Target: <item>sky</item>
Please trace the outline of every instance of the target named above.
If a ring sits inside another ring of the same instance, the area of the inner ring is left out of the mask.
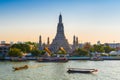
[[[50,41],[51,43],[56,34],[58,21],[59,14],[61,13],[62,15],[64,27],[65,35],[68,40],[69,43],[72,44],[74,35],[78,37],[79,39],[79,43],[90,42],[94,44],[98,41],[101,41],[101,43],[112,43],[114,42],[119,43],[120,41],[120,15],[120,0],[0,0],[0,41],[4,41],[9,42],[13,41],[14,42],[20,41],[24,42],[27,41],[38,42],[40,34],[42,37],[42,42],[47,42],[47,37],[50,37]]]

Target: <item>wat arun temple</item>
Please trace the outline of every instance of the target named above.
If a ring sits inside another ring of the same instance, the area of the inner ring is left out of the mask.
[[[43,43],[45,44],[42,44],[42,40],[40,39],[42,39],[40,35],[39,40],[39,49],[43,49],[43,47],[48,47],[52,53],[56,53],[61,47],[65,49],[64,50],[68,53],[71,53],[73,47],[72,48],[68,42],[68,40],[67,40],[65,35],[64,32],[64,26],[62,22],[62,16],[60,13],[59,17],[59,21],[57,27],[57,31],[56,35],[51,44],[50,43],[49,38],[48,36],[47,43],[48,44]],[[73,40],[74,38],[73,42],[73,46],[77,45],[76,44],[77,40],[78,41],[77,39],[75,43],[75,35],[74,37]]]
[[[62,47],[67,51],[65,52],[70,52],[71,49],[70,48],[68,41],[65,36],[64,31],[64,26],[62,22],[62,15],[60,13],[59,18],[59,20],[57,28],[57,32],[55,38],[53,40],[52,44],[50,46],[50,50],[54,52],[58,51],[59,48]]]

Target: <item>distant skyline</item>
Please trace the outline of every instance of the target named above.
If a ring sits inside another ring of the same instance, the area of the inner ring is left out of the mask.
[[[50,37],[50,41],[51,43],[56,34],[58,19],[60,13],[62,14],[64,27],[65,34],[70,44],[72,44],[74,35],[78,37],[79,39],[79,43],[90,42],[93,44],[97,42],[97,41],[101,41],[101,43],[106,43],[106,42],[110,43],[115,42],[120,42],[120,35],[119,37],[120,31],[120,0],[0,0],[0,41],[4,41],[8,42],[13,41],[13,42],[22,41],[22,42],[27,41],[38,42],[39,36],[40,34],[42,37],[42,42],[47,42],[47,37]]]

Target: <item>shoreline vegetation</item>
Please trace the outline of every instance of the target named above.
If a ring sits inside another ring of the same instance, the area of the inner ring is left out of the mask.
[[[66,52],[66,50],[62,47],[59,48],[58,51],[54,52],[50,52],[52,51],[48,48],[50,47],[43,46],[42,50],[41,47],[39,50],[39,46],[38,43],[30,42],[26,42],[24,43],[14,44],[9,47],[8,52],[4,53],[1,54],[0,59],[1,60],[18,61],[20,62],[21,61],[36,60],[37,62],[37,60],[42,58],[42,62],[43,61],[47,59],[49,62],[49,60],[56,61],[64,61],[66,60],[61,60],[61,58],[66,58],[68,60],[91,60],[95,61],[110,60],[120,60],[120,50],[116,48],[113,48],[106,44],[106,45],[101,44],[97,45],[98,44],[91,45],[90,43],[86,43],[81,47],[77,47],[73,49],[70,53]]]

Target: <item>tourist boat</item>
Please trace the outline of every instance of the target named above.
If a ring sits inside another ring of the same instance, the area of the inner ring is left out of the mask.
[[[54,57],[56,58],[52,57],[48,57],[50,58],[40,58],[36,61],[41,62],[68,62],[68,59],[65,57],[58,57],[60,58]]]
[[[93,73],[99,71],[96,69],[86,69],[74,68],[68,68],[68,71],[66,72],[71,73]]]
[[[14,71],[18,70],[27,69],[28,69],[28,65],[25,65],[21,67],[13,67]]]
[[[103,61],[103,58],[97,57],[93,57],[89,60],[94,61]]]
[[[27,61],[27,59],[26,58],[22,58],[16,57],[18,58],[11,58],[10,61],[19,62]]]

